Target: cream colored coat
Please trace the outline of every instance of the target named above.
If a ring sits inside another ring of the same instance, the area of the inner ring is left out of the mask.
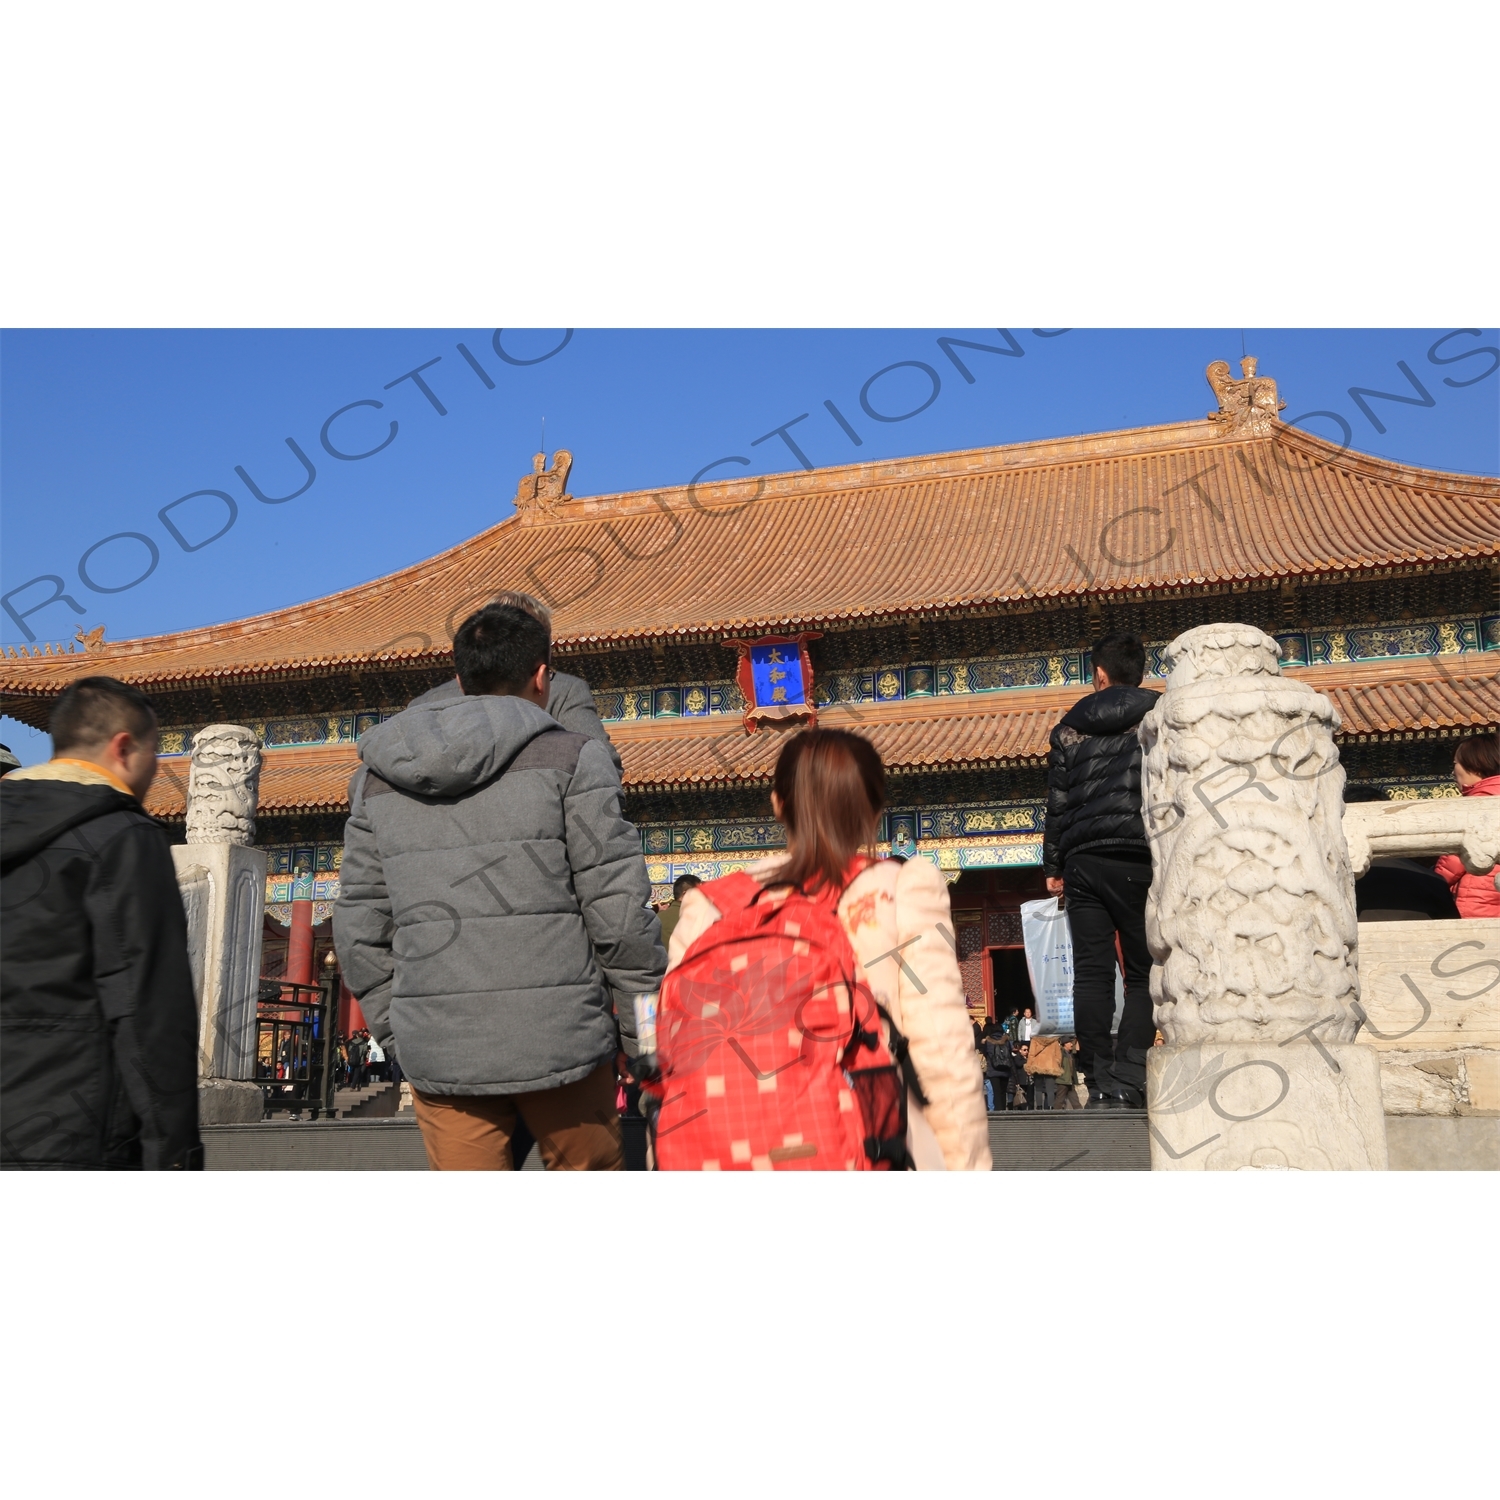
[[[965,1003],[946,884],[936,867],[925,858],[905,862],[881,859],[850,883],[839,902],[838,914],[873,993],[910,1042],[910,1058],[929,1103],[924,1112],[911,1100],[909,1142],[919,1170],[992,1170],[982,1086],[983,1070]],[[680,916],[669,945],[668,972],[677,966],[693,943],[722,915],[699,889],[683,897]],[[780,855],[751,865],[748,872],[765,882],[785,858]]]

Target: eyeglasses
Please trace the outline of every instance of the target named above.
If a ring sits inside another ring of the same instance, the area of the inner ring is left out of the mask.
[[[557,674],[556,669],[549,666],[547,670],[547,679],[550,684],[555,678]]]

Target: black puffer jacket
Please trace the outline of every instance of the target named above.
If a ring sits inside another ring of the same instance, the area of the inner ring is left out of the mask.
[[[1048,803],[1044,839],[1044,875],[1061,878],[1067,858],[1081,852],[1133,849],[1150,852],[1141,813],[1141,750],[1135,729],[1160,696],[1156,691],[1132,686],[1114,686],[1084,697],[1066,714],[1051,734],[1048,779]]]
[[[11,1168],[201,1168],[197,1091],[198,1021],[187,947],[186,920],[165,835],[134,798],[107,785],[24,778],[17,773],[0,782],[0,841],[3,845],[3,952],[0,968],[0,1165]]]

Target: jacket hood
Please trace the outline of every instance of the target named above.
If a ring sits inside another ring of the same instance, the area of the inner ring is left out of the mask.
[[[1062,719],[1061,724],[1087,735],[1112,735],[1126,732],[1136,727],[1162,695],[1157,691],[1134,686],[1113,686],[1081,699]]]
[[[415,705],[364,733],[358,744],[362,762],[394,787],[426,796],[457,796],[493,780],[532,739],[559,726],[543,709],[521,697],[484,695],[452,697]]]
[[[465,696],[456,678],[451,678],[411,700],[407,709],[431,706],[440,703],[455,701]]]
[[[1463,796],[1500,796],[1500,775],[1484,778],[1479,781],[1461,789]]]
[[[70,829],[117,810],[140,807],[136,799],[109,786],[60,780],[19,779],[13,774],[0,783],[0,859],[7,870],[41,851]]]

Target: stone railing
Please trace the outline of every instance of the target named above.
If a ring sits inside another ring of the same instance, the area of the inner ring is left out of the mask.
[[[1460,921],[1366,922],[1359,927],[1360,1040],[1378,1051],[1391,1166],[1500,1169],[1500,920],[1468,919]],[[1364,874],[1373,859],[1457,854],[1472,875],[1500,877],[1500,798],[1471,797],[1405,804],[1356,804],[1346,809],[1343,821],[1352,874]]]
[[[1342,819],[1351,873],[1357,879],[1367,871],[1372,859],[1387,857],[1424,857],[1452,853],[1458,854],[1471,874],[1489,874],[1500,859],[1500,797],[1466,797],[1394,803],[1358,803],[1345,807]]]

